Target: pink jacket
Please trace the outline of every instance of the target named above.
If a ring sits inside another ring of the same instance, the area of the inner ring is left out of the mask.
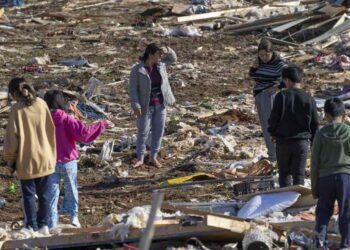
[[[79,155],[76,146],[76,142],[88,143],[93,141],[102,133],[108,125],[107,121],[102,121],[92,125],[86,126],[81,122],[70,115],[66,113],[62,110],[59,109],[51,113],[54,122],[56,130],[56,141],[57,159],[57,163],[63,164],[68,162],[74,160],[78,159]]]

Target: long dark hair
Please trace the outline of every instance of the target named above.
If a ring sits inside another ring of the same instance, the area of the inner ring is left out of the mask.
[[[36,99],[36,94],[35,90],[32,85],[23,78],[21,77],[18,77],[11,79],[8,86],[8,91],[9,101],[10,103],[10,95],[13,97],[17,96],[18,97],[24,100],[27,106],[31,106],[34,102]]]
[[[264,50],[267,52],[273,52],[273,45],[270,40],[269,40],[265,38],[261,39],[261,40],[258,46],[258,52]]]
[[[139,58],[141,61],[146,62],[147,58],[148,60],[149,55],[152,55],[156,53],[156,52],[161,50],[158,46],[157,44],[153,43],[149,44],[148,44],[143,55]]]
[[[48,106],[50,110],[58,110],[56,109],[66,110],[66,102],[62,92],[57,90],[51,90],[45,93],[47,94],[44,95],[44,99]]]

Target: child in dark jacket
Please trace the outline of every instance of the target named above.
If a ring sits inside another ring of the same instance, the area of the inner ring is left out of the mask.
[[[339,211],[339,229],[341,236],[341,248],[346,248],[350,247],[350,127],[343,122],[345,117],[345,107],[339,98],[333,98],[326,101],[324,108],[328,124],[321,129],[316,135],[314,140],[312,153],[311,174],[311,180],[313,196],[318,199],[316,211],[316,221],[317,243],[318,247],[327,247],[327,230],[328,224],[333,213],[335,200],[337,199]]]
[[[77,176],[77,160],[79,156],[76,147],[76,142],[88,143],[94,141],[110,124],[107,120],[103,121],[87,126],[81,122],[65,112],[65,106],[66,104],[62,92],[54,90],[46,93],[44,97],[51,112],[52,118],[55,125],[56,131],[57,162],[55,172],[52,178],[52,186],[50,210],[49,227],[50,229],[58,225],[58,201],[60,190],[60,181],[63,177],[65,191],[63,203],[61,207],[61,213],[70,215],[71,222],[75,227],[80,227],[80,223],[78,217],[78,199]]]
[[[279,168],[279,186],[283,187],[291,185],[290,176],[293,180],[293,185],[303,185],[305,177],[305,170],[310,139],[311,142],[318,128],[318,120],[317,109],[315,101],[308,93],[301,89],[301,85],[303,73],[301,69],[295,66],[290,66],[282,70],[282,78],[287,88],[276,95],[273,107],[269,121],[269,132],[276,141],[276,149],[277,161]]]

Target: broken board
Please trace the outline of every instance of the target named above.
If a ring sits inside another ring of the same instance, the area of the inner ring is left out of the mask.
[[[128,237],[125,241],[118,239],[120,238],[113,237],[111,229],[106,230],[106,228],[92,228],[90,229],[84,229],[81,231],[77,230],[76,234],[57,235],[50,237],[43,237],[31,239],[17,240],[5,241],[2,247],[3,250],[10,250],[18,248],[22,250],[24,246],[30,249],[37,247],[56,249],[69,249],[73,247],[79,247],[107,245],[115,246],[115,244],[120,244],[134,242],[138,242],[141,235],[141,229],[131,229]],[[241,240],[243,235],[224,229],[207,226],[204,222],[199,222],[198,224],[190,226],[174,225],[157,225],[155,229],[154,240],[185,239],[192,237],[196,237],[200,239],[220,241]]]
[[[208,13],[192,15],[188,16],[178,17],[177,20],[178,23],[182,23],[198,21],[213,19],[222,17],[227,14],[232,14],[242,16],[244,16],[245,13],[251,10],[251,7],[243,7],[245,8],[240,8],[234,9]]]

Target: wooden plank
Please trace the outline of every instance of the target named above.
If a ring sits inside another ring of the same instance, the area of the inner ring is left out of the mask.
[[[171,10],[171,13],[179,15],[183,14],[183,13],[191,6],[187,4],[183,4],[179,3],[181,4],[175,4]]]
[[[330,30],[315,38],[309,40],[303,43],[303,45],[315,44],[316,43],[322,42],[326,40],[332,36],[335,35],[342,33],[350,29],[350,20],[348,20],[343,23],[335,28]]]
[[[236,29],[232,31],[227,32],[227,34],[240,34],[257,30],[266,29],[264,28],[270,27],[275,25],[279,25],[284,24],[290,21],[290,20],[286,19],[288,20],[277,20],[269,23],[256,25],[243,28],[239,29]]]
[[[297,34],[304,32],[311,29],[315,29],[320,27],[324,25],[337,19],[339,18],[337,17],[332,17],[334,18],[329,18],[326,20],[322,22],[319,22],[315,24],[309,26],[301,30],[300,30],[288,35],[288,36],[282,38],[280,39],[284,40],[288,38],[290,38],[296,35]]]
[[[347,9],[343,6],[326,5],[326,6],[318,10],[318,12],[320,12],[326,14],[331,17],[333,17],[339,15],[340,13],[344,13],[346,10]]]
[[[334,38],[334,39],[321,45],[322,50],[323,49],[328,47],[338,42],[339,40],[339,38]]]
[[[294,1],[280,2],[273,2],[269,5],[271,6],[280,7],[296,7],[300,5],[301,1],[299,0],[298,1]]]
[[[299,19],[309,15],[309,20],[318,19],[318,18],[327,17],[324,15],[316,15],[308,13],[309,14],[301,15],[299,12],[300,17],[294,17],[292,16],[296,14],[291,14],[285,15],[285,18],[281,18],[281,16],[279,16],[263,19],[257,20],[249,24],[249,23],[235,25],[238,27],[231,27],[234,26],[234,25],[228,26],[227,25],[228,29],[234,30],[233,34],[235,34],[256,30],[263,29],[270,26],[281,25],[291,21]]]
[[[347,18],[347,14],[344,13],[339,19],[333,27],[334,28],[335,28],[345,22],[346,18]]]
[[[291,191],[300,193],[301,195],[295,204],[294,204],[289,208],[298,208],[314,206],[316,204],[317,200],[314,199],[312,195],[311,189],[300,185],[296,185],[298,186],[292,186],[270,190],[265,192],[259,192],[252,194],[245,195],[237,197],[236,198],[241,200],[246,201],[253,197],[257,195],[264,194],[270,194],[274,193],[287,192]]]
[[[42,237],[33,239],[17,240],[5,241],[2,247],[3,250],[22,249],[26,246],[26,248],[42,247],[43,248],[59,248],[93,246],[104,244],[117,244],[140,241],[139,240],[141,233],[141,229],[131,229],[128,238],[124,241],[113,237],[110,229],[108,232],[96,232],[65,235],[60,235],[49,237]],[[154,239],[158,240],[173,239],[187,239],[190,237],[197,237],[201,239],[220,241],[241,240],[243,235],[220,228],[209,227],[204,222],[199,222],[198,224],[191,226],[173,225],[157,226],[155,229],[155,234]]]
[[[203,119],[216,115],[220,115],[225,113],[229,111],[229,109],[219,109],[221,110],[212,111],[199,114],[198,114],[196,118],[199,119]]]
[[[289,14],[277,16],[266,18],[256,20],[241,24],[236,24],[227,26],[223,29],[226,31],[231,30],[236,30],[254,26],[259,25],[273,23],[277,21],[283,21],[287,22],[295,19],[303,17],[303,13],[302,12],[300,13]]]
[[[272,31],[277,32],[279,33],[291,28],[306,21],[310,19],[310,17],[305,17],[307,18],[298,19],[283,25],[273,28]]]
[[[290,232],[291,230],[306,229],[314,230],[316,224],[315,220],[310,221],[302,220],[299,220],[295,221],[287,221],[275,223],[269,223],[274,229],[282,231]],[[328,232],[333,233],[338,231],[338,224],[336,220],[332,218],[329,223],[328,226]]]
[[[245,221],[236,220],[235,218],[224,218],[220,216],[208,215],[206,217],[206,225],[209,226],[219,228],[226,229],[239,234],[242,234],[242,237],[244,237],[245,232],[250,229],[250,223]]]
[[[245,7],[227,10],[214,12],[207,13],[194,15],[181,17],[178,17],[177,20],[178,23],[182,23],[198,21],[213,19],[222,17],[226,14],[230,14],[241,15],[240,13],[251,10],[251,9],[253,6],[249,7]]]

